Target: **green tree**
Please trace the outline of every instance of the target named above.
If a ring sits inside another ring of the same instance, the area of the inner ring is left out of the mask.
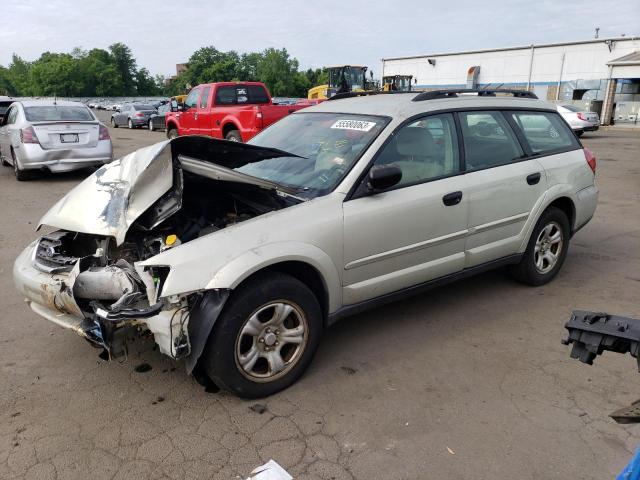
[[[154,96],[158,94],[158,90],[156,82],[149,72],[146,68],[142,68],[136,72],[136,77],[137,94],[143,96]]]
[[[0,95],[16,95],[17,92],[11,80],[9,71],[7,68],[0,66]]]
[[[115,64],[115,60],[109,52],[105,50],[96,48],[89,51],[79,58],[79,67],[83,80],[82,96],[115,96],[120,94],[123,90],[122,80]]]
[[[80,71],[77,67],[78,60],[73,57],[69,54],[61,54],[46,52],[31,65],[30,73],[31,85],[31,91],[33,95],[44,96],[76,96],[82,94],[83,84]]]
[[[136,95],[136,86],[135,82],[137,69],[137,65],[130,48],[126,45],[120,42],[110,45],[109,50],[113,58],[115,67],[121,79],[122,85],[122,91],[116,95]]]
[[[238,74],[238,79],[244,81],[258,81],[258,65],[263,59],[262,53],[256,52],[242,54],[240,58],[237,74]]]
[[[31,95],[31,81],[30,76],[31,64],[14,53],[12,57],[12,61],[9,65],[8,70],[9,80],[15,88],[16,94],[24,96]]]
[[[288,52],[284,48],[280,50],[273,48],[269,48],[263,52],[261,61],[257,64],[257,75],[259,80],[266,84],[269,90],[273,96],[301,96],[303,87],[300,83],[301,80],[298,74],[298,62],[295,58],[290,58]]]

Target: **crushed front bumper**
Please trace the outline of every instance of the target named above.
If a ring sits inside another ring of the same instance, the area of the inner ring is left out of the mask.
[[[34,258],[38,241],[31,244],[19,255],[14,264],[13,274],[16,288],[24,297],[26,302],[35,313],[64,328],[72,330],[95,346],[103,348],[110,359],[126,355],[126,342],[129,335],[140,326],[144,326],[151,331],[162,352],[174,358],[189,354],[190,348],[185,332],[188,322],[179,324],[180,330],[176,330],[171,320],[177,312],[185,308],[180,305],[171,305],[161,302],[137,308],[124,306],[115,308],[97,300],[91,301],[87,306],[85,301],[84,310],[79,306],[73,293],[76,281],[81,273],[79,260],[70,272],[51,273],[42,271],[34,266]]]

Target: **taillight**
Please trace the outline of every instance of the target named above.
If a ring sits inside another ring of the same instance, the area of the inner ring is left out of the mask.
[[[39,142],[36,135],[35,131],[33,127],[29,126],[20,130],[20,139],[23,144],[38,144]]]
[[[596,171],[596,158],[592,151],[587,148],[584,148],[584,152],[585,158],[589,166],[595,175]]]
[[[144,113],[140,112],[138,112],[134,115],[137,117],[144,117]]]
[[[110,135],[107,127],[101,124],[100,123],[99,130],[99,140],[110,140]]]
[[[260,129],[263,128],[263,115],[259,107],[255,105],[254,110],[255,108],[255,120],[256,128]]]
[[[585,116],[582,112],[578,112],[577,115],[578,119],[585,121],[587,120]]]

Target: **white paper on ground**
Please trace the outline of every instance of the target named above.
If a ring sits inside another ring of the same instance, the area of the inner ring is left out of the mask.
[[[293,477],[276,462],[274,460],[270,459],[267,463],[253,470],[247,480],[293,480]]]

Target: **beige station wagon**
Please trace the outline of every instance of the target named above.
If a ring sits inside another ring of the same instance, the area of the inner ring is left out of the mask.
[[[516,279],[534,286],[552,281],[565,260],[571,236],[591,219],[596,208],[595,160],[554,108],[527,92],[449,91],[343,95],[284,118],[245,144],[194,136],[182,137],[143,148],[99,169],[54,205],[39,223],[54,229],[29,245],[14,263],[15,285],[36,313],[84,337],[111,358],[123,357],[130,334],[150,331],[161,352],[175,359],[184,358],[187,372],[202,371],[218,385],[242,397],[262,397],[288,387],[300,377],[311,361],[324,329],[342,317],[492,268],[509,265]]]

